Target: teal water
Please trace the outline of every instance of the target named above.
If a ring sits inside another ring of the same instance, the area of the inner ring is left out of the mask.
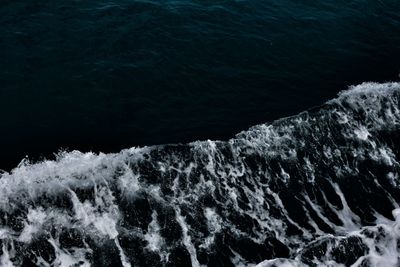
[[[325,102],[349,85],[367,81],[382,81],[398,80],[400,52],[400,2],[387,0],[377,1],[251,1],[135,1],[131,0],[105,1],[13,0],[0,3],[0,169],[12,169],[26,154],[35,159],[49,157],[61,148],[110,152],[133,146],[185,142],[201,139],[226,139],[253,125],[294,114]]]
[[[0,266],[224,266],[351,266],[364,267],[399,266],[400,216],[400,1],[380,0],[331,1],[285,0],[222,1],[46,0],[3,0],[0,4]]]

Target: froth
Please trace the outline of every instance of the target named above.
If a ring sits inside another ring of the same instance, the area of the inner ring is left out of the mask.
[[[167,266],[179,264],[197,266],[313,266],[397,266],[399,255],[397,245],[399,238],[399,144],[397,139],[400,127],[399,95],[400,85],[396,83],[379,84],[364,83],[341,93],[318,110],[306,112],[268,124],[255,126],[228,141],[199,141],[184,145],[169,145],[128,149],[115,154],[82,153],[78,151],[60,153],[55,161],[45,161],[33,164],[24,161],[10,173],[0,173],[0,238],[2,266],[17,266],[28,263],[44,266],[98,265],[141,266]]]

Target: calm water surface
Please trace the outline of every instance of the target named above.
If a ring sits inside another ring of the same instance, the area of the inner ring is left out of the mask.
[[[400,1],[394,1],[293,1],[286,0],[272,1],[137,1],[129,0],[107,1],[94,0],[80,1],[39,0],[31,1],[2,1],[0,8],[0,168],[9,169],[16,166],[25,155],[35,158],[48,157],[61,148],[110,152],[133,146],[183,142],[208,139],[226,139],[253,125],[294,114],[322,103],[350,85],[366,81],[389,81],[398,79],[400,52]]]

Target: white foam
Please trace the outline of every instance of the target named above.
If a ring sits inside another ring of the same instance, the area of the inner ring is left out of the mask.
[[[88,260],[86,256],[92,254],[91,250],[87,248],[74,248],[67,250],[60,248],[60,245],[58,240],[51,238],[47,241],[53,246],[54,249],[56,258],[52,264],[54,265],[52,266],[66,267],[75,266],[90,267],[91,265],[89,259]],[[40,260],[44,261],[43,259]]]
[[[207,220],[207,225],[209,233],[210,233],[208,237],[204,239],[204,241],[201,247],[208,248],[212,245],[214,244],[215,236],[218,233],[222,230],[222,221],[220,217],[215,211],[214,209],[209,208],[205,208],[204,213],[205,217]]]
[[[359,126],[361,127],[355,129],[354,132],[355,136],[359,139],[365,141],[367,140],[370,135],[370,134],[367,128],[363,126]]]
[[[23,223],[25,224],[25,225],[19,237],[18,238],[19,241],[27,243],[31,241],[33,235],[40,231],[42,226],[46,219],[47,215],[44,211],[44,210],[40,208],[41,209],[30,209],[27,216],[27,221]]]
[[[81,224],[84,228],[93,229],[97,230],[97,232],[104,236],[108,236],[110,239],[114,239],[118,236],[118,232],[116,228],[118,219],[119,219],[119,214],[117,206],[112,203],[113,199],[112,195],[103,188],[95,194],[96,205],[94,205],[88,201],[81,203],[77,196],[72,190],[70,191],[74,209],[75,213],[75,217]],[[108,199],[109,203],[104,203],[106,202],[102,200],[106,200]],[[104,212],[99,212],[99,208]],[[95,228],[91,228],[92,225]]]
[[[120,221],[124,219],[117,204],[120,198],[131,204],[139,197],[145,196],[149,201],[164,205],[175,210],[175,218],[183,231],[180,240],[189,253],[192,265],[201,266],[196,256],[199,246],[208,250],[215,249],[215,235],[228,231],[235,239],[245,238],[262,245],[268,236],[275,238],[287,246],[294,259],[276,259],[263,262],[263,266],[303,266],[294,255],[315,239],[328,237],[317,222],[321,220],[335,231],[335,238],[344,238],[354,235],[359,236],[368,245],[369,251],[357,264],[367,259],[377,266],[396,264],[398,254],[394,245],[399,238],[400,210],[393,211],[395,223],[375,212],[377,227],[384,227],[386,235],[384,242],[364,235],[362,221],[351,209],[336,179],[342,179],[350,174],[355,177],[358,173],[357,161],[370,159],[391,169],[382,179],[387,179],[395,189],[399,186],[398,162],[394,151],[386,144],[377,140],[373,134],[382,129],[398,129],[400,118],[397,95],[400,85],[396,83],[384,84],[365,83],[342,93],[318,113],[303,113],[297,117],[287,118],[273,123],[256,126],[226,142],[213,141],[195,142],[188,145],[191,154],[189,158],[181,158],[179,153],[163,154],[154,161],[150,156],[150,152],[157,152],[154,147],[128,149],[116,154],[106,154],[82,153],[77,151],[61,153],[55,161],[44,161],[35,165],[24,161],[10,173],[0,173],[0,208],[6,215],[21,209],[23,228],[20,232],[4,227],[0,228],[0,238],[3,242],[1,262],[4,266],[13,264],[14,257],[12,247],[13,242],[31,243],[36,236],[55,229],[56,234],[49,240],[56,252],[56,265],[67,266],[83,261],[88,267],[90,263],[86,256],[92,253],[89,247],[66,249],[61,246],[57,236],[61,227],[78,229],[96,241],[113,240],[123,265],[130,266],[129,258],[117,237],[128,232],[146,241],[146,249],[160,254],[164,263],[174,245],[162,237],[161,230],[155,210],[150,211],[151,221],[147,228],[135,227],[124,229]],[[322,192],[326,206],[320,206],[302,191],[296,197],[304,209],[304,215],[315,231],[305,229],[287,210],[279,196],[279,190],[287,190],[295,182],[316,188],[320,173],[320,164],[337,172],[331,185],[344,206],[340,210],[330,203]],[[201,211],[208,232],[200,237],[181,213],[182,206],[194,208],[188,212]],[[42,197],[53,198],[59,195],[70,197],[73,210],[43,206],[35,201]],[[255,225],[250,229],[244,229],[229,220],[230,211],[250,219]],[[146,178],[146,167],[142,170],[137,162],[146,162],[153,167],[154,175],[165,184],[156,184]],[[199,207],[204,196],[211,197],[219,209]],[[328,142],[333,134],[355,146],[345,147]],[[252,266],[238,253],[234,251],[232,261],[237,265]],[[329,220],[328,208],[344,223],[342,227]],[[295,227],[305,236],[288,235],[289,224]],[[278,162],[278,174],[268,166],[271,159]],[[339,127],[340,133],[330,133],[329,122]],[[394,207],[398,207],[394,197],[385,191]],[[315,151],[314,146],[318,141],[323,147],[323,151]],[[43,265],[50,264],[38,255],[37,262]],[[333,262],[326,260],[319,266],[334,266]],[[291,170],[292,166],[304,175],[299,177]],[[256,166],[252,166],[254,157],[261,162]],[[81,190],[91,192],[82,197]],[[285,183],[275,183],[278,178]],[[221,145],[229,152],[222,152]],[[376,180],[376,186],[384,190]]]
[[[343,223],[344,228],[349,232],[354,231],[359,229],[360,223],[360,218],[352,211],[348,205],[343,193],[338,185],[334,183],[332,183],[332,185],[336,193],[339,197],[343,206],[344,207],[340,210],[337,209],[333,209],[339,218]]]
[[[196,249],[191,240],[191,238],[189,234],[188,235],[189,229],[187,223],[186,223],[184,218],[181,214],[181,212],[179,208],[177,208],[176,211],[176,217],[177,221],[181,227],[182,231],[183,239],[182,237],[182,242],[188,251],[190,255],[191,262],[193,267],[200,267],[200,264],[197,258]]]
[[[119,253],[121,262],[123,267],[131,267],[131,265],[123,250],[123,249],[120,244],[118,238],[116,238],[114,239],[114,243],[115,243],[117,248],[118,248]]]
[[[152,220],[148,227],[148,232],[144,235],[144,238],[147,242],[146,250],[147,249],[151,251],[156,251],[158,252],[164,248],[165,241],[164,240],[160,233],[161,228],[160,227],[157,220],[157,212],[153,210],[152,216]]]
[[[0,258],[0,266],[5,267],[14,267],[14,265],[11,259],[13,256],[12,254],[16,253],[11,250],[11,254],[10,252],[7,248],[5,243],[3,243],[2,250],[2,256]]]

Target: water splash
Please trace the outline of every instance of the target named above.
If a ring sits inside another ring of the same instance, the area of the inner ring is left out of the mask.
[[[399,192],[400,112],[399,107],[400,83],[364,83],[343,92],[320,108],[267,124],[255,126],[227,141],[198,141],[193,143],[128,149],[115,154],[82,153],[78,151],[60,153],[56,161],[45,161],[33,164],[24,161],[10,173],[0,174],[0,261],[3,266],[201,266],[347,266],[398,266],[399,220]]]

